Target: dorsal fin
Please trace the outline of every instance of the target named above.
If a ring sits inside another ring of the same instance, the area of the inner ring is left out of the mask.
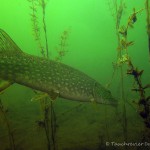
[[[17,45],[11,38],[4,30],[0,29],[0,52],[3,51],[9,51],[7,50],[11,51],[15,51],[22,52],[21,50]]]

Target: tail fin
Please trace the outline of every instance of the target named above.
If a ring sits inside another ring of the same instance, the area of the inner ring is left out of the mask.
[[[21,50],[17,45],[11,38],[4,30],[0,29],[0,52],[3,51],[9,51],[7,50],[11,51],[15,51],[22,52]]]

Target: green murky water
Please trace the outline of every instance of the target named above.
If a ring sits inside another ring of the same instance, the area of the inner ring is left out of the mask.
[[[113,95],[119,102],[118,110],[111,106],[102,105],[89,102],[85,103],[58,98],[51,103],[49,99],[45,105],[44,100],[30,100],[37,94],[31,89],[17,84],[13,84],[0,95],[1,102],[0,121],[0,150],[95,150],[112,149],[116,150],[123,149],[135,149],[145,148],[149,149],[150,145],[149,129],[143,121],[149,122],[149,110],[147,110],[147,118],[142,118],[139,114],[143,109],[143,105],[138,105],[140,98],[140,92],[131,91],[131,89],[137,89],[138,87],[133,75],[128,75],[126,71],[130,69],[128,55],[137,72],[144,70],[143,74],[138,76],[143,86],[150,84],[150,69],[148,43],[147,28],[147,15],[145,7],[145,1],[141,0],[136,1],[130,0],[121,1],[113,0],[33,0],[0,0],[0,28],[6,31],[19,46],[22,51],[33,55],[42,56],[41,51],[46,55],[46,44],[44,28],[44,22],[46,26],[46,34],[48,42],[49,58],[55,60],[59,61],[78,69],[100,82],[105,87],[110,89]],[[128,25],[127,33],[119,34],[122,45],[118,46],[117,34],[123,25],[122,31],[126,31]],[[146,87],[144,95],[146,99],[150,94],[150,90]],[[116,18],[118,15],[119,27],[116,31]],[[119,60],[118,53],[120,53],[120,62]],[[120,69],[122,65],[122,76]],[[123,61],[123,55],[126,61]],[[139,142],[141,146],[137,145]],[[116,12],[116,6],[118,11]],[[134,28],[131,27],[133,24]]]

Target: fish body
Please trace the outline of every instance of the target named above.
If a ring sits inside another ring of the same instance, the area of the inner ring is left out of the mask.
[[[44,92],[50,95],[56,94],[60,97],[67,99],[81,101],[94,101],[98,103],[111,104],[117,104],[116,100],[111,95],[110,91],[105,88],[99,83],[84,73],[80,71],[62,63],[51,60],[45,58],[27,54],[27,53],[22,52],[19,48],[13,41],[6,33],[6,32],[0,29],[0,78],[11,83],[17,83],[31,88],[37,90]]]

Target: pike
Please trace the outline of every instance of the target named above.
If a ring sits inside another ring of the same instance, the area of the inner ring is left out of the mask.
[[[51,98],[55,99],[56,97],[60,97],[66,99],[79,101],[86,102],[94,101],[97,103],[106,104],[117,105],[117,101],[113,98],[109,90],[108,90],[95,80],[80,71],[62,63],[51,60],[41,57],[31,55],[23,52],[15,43],[6,32],[0,29],[0,80],[6,84],[1,84],[0,91],[4,90],[12,84],[15,83],[26,86],[31,88],[48,94]]]

